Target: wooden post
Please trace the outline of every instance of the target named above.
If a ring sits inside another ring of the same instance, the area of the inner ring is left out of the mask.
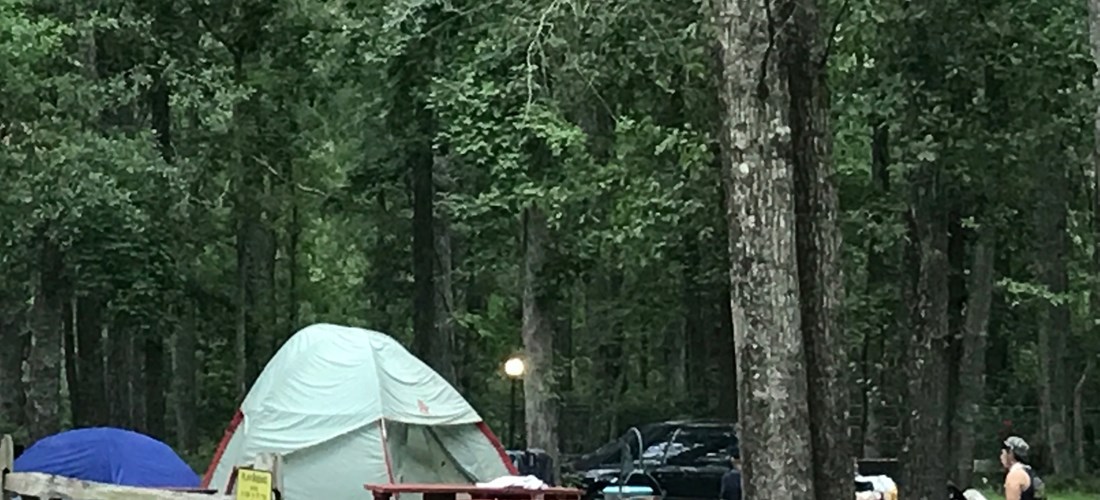
[[[280,498],[283,492],[281,471],[282,463],[282,459],[281,455],[266,453],[261,453],[256,459],[252,467],[257,470],[263,470],[271,472],[272,476],[272,481],[273,491],[278,491]]]

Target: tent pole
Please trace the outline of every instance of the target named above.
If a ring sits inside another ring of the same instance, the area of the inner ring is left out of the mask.
[[[385,423],[385,418],[379,420],[381,435],[382,448],[387,474],[390,484],[395,484],[391,459],[388,449],[388,434]]]

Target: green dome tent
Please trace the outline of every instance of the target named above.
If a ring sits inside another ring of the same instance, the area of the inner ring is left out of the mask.
[[[320,323],[303,329],[290,338],[265,367],[230,424],[203,480],[203,487],[224,489],[235,466],[246,464],[262,452],[283,455],[282,478],[285,498],[290,500],[322,498],[331,499],[369,498],[363,483],[476,483],[515,473],[515,469],[496,437],[464,398],[438,374],[392,338],[379,332]]]

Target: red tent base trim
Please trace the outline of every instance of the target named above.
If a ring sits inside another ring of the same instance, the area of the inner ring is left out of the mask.
[[[491,430],[483,421],[476,424],[478,428],[494,447],[511,475],[518,475],[518,471],[499,440],[495,434]]]
[[[211,462],[204,475],[200,486],[205,489],[209,487],[215,471],[222,458],[226,448],[242,421],[244,416],[242,411],[238,409],[225,431]],[[496,451],[510,475],[517,475],[518,471],[499,440],[484,421],[476,423],[476,426],[489,441]],[[387,469],[390,469],[388,451],[386,455]],[[391,476],[392,482],[392,472],[388,471]]]
[[[208,468],[203,477],[201,484],[201,488],[209,488],[209,484],[212,479],[214,473],[217,466],[220,462],[228,444],[240,424],[243,420],[243,412],[238,409],[225,431]]]

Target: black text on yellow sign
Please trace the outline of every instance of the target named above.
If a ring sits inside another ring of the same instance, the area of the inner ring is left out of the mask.
[[[237,484],[235,500],[271,500],[272,496],[272,474],[267,471],[248,469],[238,469]]]

